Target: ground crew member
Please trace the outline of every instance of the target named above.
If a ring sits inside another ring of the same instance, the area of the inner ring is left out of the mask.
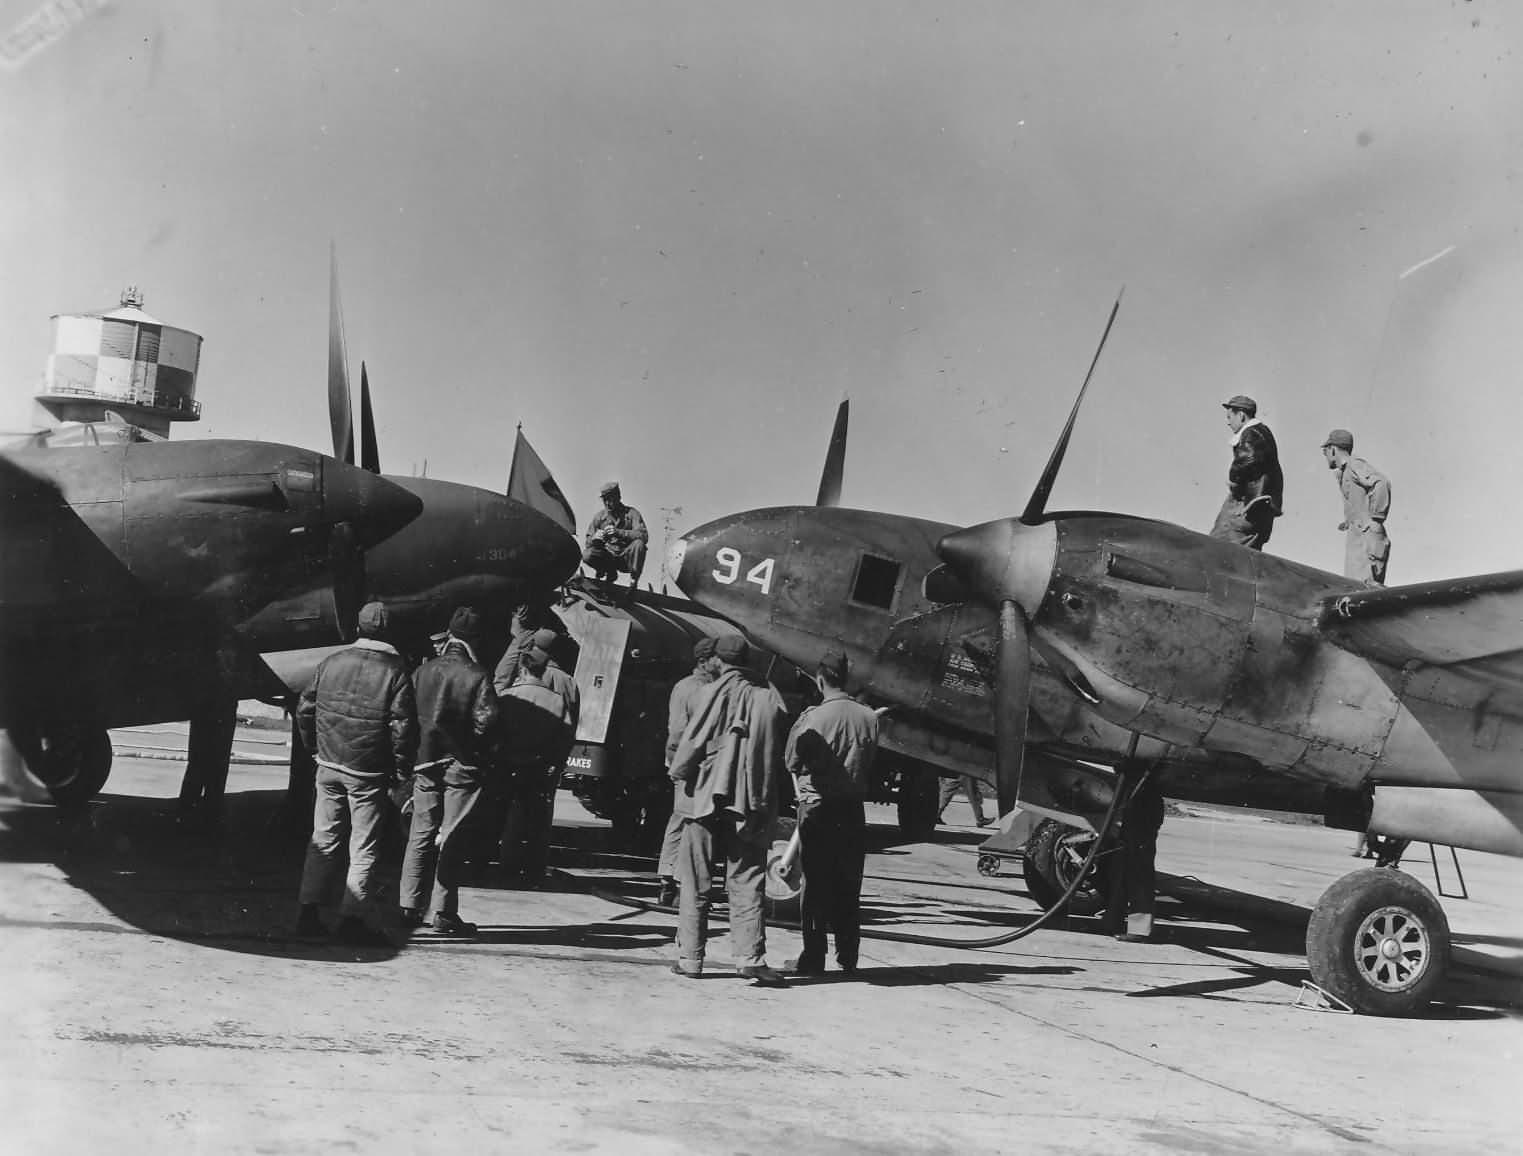
[[[498,707],[487,670],[476,659],[483,629],[482,615],[472,606],[456,608],[438,656],[422,664],[414,676],[421,742],[414,773],[410,832],[401,875],[400,896],[403,926],[418,927],[431,907],[433,931],[450,936],[475,935],[476,927],[458,915],[458,891],[472,837],[484,812],[483,786],[493,763]]]
[[[937,822],[941,824],[944,810],[950,803],[961,785],[972,811],[977,827],[984,827],[993,821],[982,812],[982,786],[978,779],[968,774],[956,777],[944,777],[940,780]]]
[[[1347,533],[1344,575],[1361,581],[1367,587],[1384,586],[1390,547],[1385,525],[1389,513],[1391,492],[1388,478],[1362,458],[1352,456],[1353,436],[1349,430],[1333,429],[1321,445],[1328,468],[1337,472],[1337,480],[1343,500],[1344,519],[1338,527]]]
[[[1276,441],[1270,429],[1256,417],[1257,405],[1251,397],[1237,395],[1223,403],[1228,427],[1232,432],[1232,462],[1229,468],[1228,493],[1209,536],[1261,550],[1270,538],[1274,519],[1283,513],[1283,475],[1278,458]]]
[[[720,670],[715,681],[701,692],[669,766],[669,777],[683,787],[686,797],[677,875],[679,886],[678,959],[671,970],[688,978],[701,976],[705,955],[709,902],[710,866],[717,850],[725,859],[732,949],[739,974],[763,986],[783,986],[783,976],[766,965],[763,903],[769,832],[775,814],[787,732],[786,711],[780,694],[764,680],[745,669],[750,648],[740,636],[726,636],[715,643]]]
[[[343,943],[370,946],[391,946],[382,932],[366,923],[378,888],[377,853],[389,807],[388,788],[410,779],[418,746],[418,728],[414,689],[406,662],[389,640],[388,610],[378,601],[363,605],[357,619],[359,638],[353,645],[325,659],[298,703],[297,722],[304,743],[314,754],[317,763],[313,830],[307,849],[299,897],[298,936],[323,935],[319,906],[332,901],[339,884],[346,827],[349,838],[348,869],[335,936]]]
[[[849,661],[843,652],[834,650],[825,653],[816,672],[816,683],[823,697],[820,704],[805,711],[791,729],[786,745],[785,764],[795,780],[803,877],[801,908],[803,951],[793,967],[800,974],[822,974],[826,968],[827,930],[834,933],[837,965],[848,976],[857,970],[860,939],[860,898],[866,850],[865,799],[878,741],[879,721],[875,711],[849,697],[844,689]]]
[[[583,562],[593,568],[595,577],[610,583],[616,582],[618,574],[623,572],[631,575],[631,587],[637,587],[644,564],[648,541],[648,531],[640,512],[622,502],[619,483],[610,481],[601,486],[600,492],[603,508],[594,515],[588,526]]]
[[[694,704],[703,689],[715,680],[719,667],[718,659],[714,655],[715,639],[705,636],[696,642],[693,649],[694,669],[673,687],[669,699],[668,735],[665,751],[665,763],[669,771],[679,741],[693,712]],[[676,863],[681,845],[681,832],[687,794],[679,785],[673,784],[673,809],[665,828],[657,868],[658,884],[657,905],[669,907],[677,903]]]
[[[502,841],[502,864],[506,873],[519,875],[530,885],[542,880],[546,871],[555,792],[563,765],[575,738],[577,704],[563,689],[570,676],[551,670],[549,654],[536,642],[524,652],[516,681],[498,701],[502,716],[502,766],[508,806]]]
[[[498,663],[493,676],[494,689],[500,698],[516,680],[520,655],[531,645],[536,634],[542,630],[550,630],[558,638],[566,633],[565,625],[546,599],[539,599],[516,606],[512,614],[509,644]],[[554,656],[556,647],[542,647]]]
[[[1128,942],[1148,941],[1152,938],[1155,907],[1155,866],[1158,834],[1164,818],[1164,800],[1150,770],[1124,765],[1119,768],[1122,778],[1119,789],[1128,792],[1121,818],[1120,845],[1112,856],[1109,893],[1102,928],[1120,940]]]

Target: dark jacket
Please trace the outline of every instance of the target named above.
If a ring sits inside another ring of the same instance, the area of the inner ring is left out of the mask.
[[[1261,422],[1255,420],[1243,426],[1233,444],[1233,459],[1229,469],[1228,485],[1231,496],[1249,507],[1263,497],[1275,515],[1283,514],[1283,476],[1278,457],[1276,441],[1270,429]]]
[[[418,723],[413,683],[405,661],[391,645],[366,638],[324,660],[298,704],[297,721],[303,741],[319,765],[365,778],[404,778],[411,775],[418,744]]]
[[[693,714],[675,750],[669,770],[670,779],[685,786],[684,797],[673,802],[678,813],[698,819],[721,811],[760,828],[775,816],[788,727],[785,705],[777,691],[760,677],[738,667],[727,667],[712,684],[702,690],[694,704]]]
[[[563,689],[563,681],[571,681],[564,673],[547,668],[537,677],[526,668],[521,670],[515,683],[499,700],[503,732],[502,765],[510,771],[559,766],[564,762],[575,739],[576,709]]]
[[[465,644],[452,638],[441,655],[424,663],[415,674],[415,681],[420,737],[417,765],[420,769],[451,759],[468,768],[479,768],[489,763],[489,748],[499,714],[488,672],[476,661]]]

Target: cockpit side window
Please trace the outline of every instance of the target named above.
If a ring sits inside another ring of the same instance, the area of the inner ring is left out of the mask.
[[[898,589],[903,567],[895,560],[865,554],[860,558],[849,599],[853,602],[885,610],[891,609]]]

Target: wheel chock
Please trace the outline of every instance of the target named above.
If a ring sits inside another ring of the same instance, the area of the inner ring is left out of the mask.
[[[1303,980],[1293,1006],[1302,1010],[1329,1012],[1340,1014],[1355,1014],[1355,1009],[1350,1005],[1331,993],[1309,980]]]

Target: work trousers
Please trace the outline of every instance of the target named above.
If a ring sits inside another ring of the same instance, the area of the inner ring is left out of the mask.
[[[378,851],[390,803],[385,778],[356,776],[319,765],[316,774],[313,830],[307,847],[299,903],[332,905],[338,899],[341,915],[364,915],[373,905],[378,882]],[[345,877],[343,857],[346,834],[348,838],[348,869]],[[342,879],[343,892],[340,900],[338,893]]]
[[[985,818],[982,806],[983,800],[982,784],[974,776],[964,775],[954,778],[943,777],[940,781],[939,792],[938,819],[941,816],[961,785],[977,823],[982,824]]]
[[[558,788],[562,767],[543,764],[521,764],[508,768],[505,786],[506,809],[500,848],[500,862],[506,872],[519,874],[531,881],[542,878],[547,872],[555,793]]]
[[[439,834],[437,867],[432,896],[432,910],[435,915],[457,915],[459,906],[458,890],[464,881],[480,819],[486,812],[483,795],[484,779],[478,770],[452,762],[445,768],[442,823]]]
[[[804,875],[801,897],[802,960],[823,967],[827,949],[827,932],[834,932],[837,962],[844,968],[854,968],[858,961],[860,938],[860,900],[866,848],[864,803],[858,798],[837,798],[801,804],[799,824],[801,861]]]
[[[1271,536],[1275,515],[1268,501],[1259,501],[1249,506],[1239,499],[1229,496],[1224,502],[1210,533],[1210,537],[1231,542],[1261,551]]]
[[[677,945],[679,958],[692,970],[704,961],[709,915],[710,866],[717,852],[725,859],[732,957],[737,967],[758,966],[765,963],[765,933],[763,906],[768,840],[767,830],[747,836],[742,834],[742,822],[730,813],[715,813],[700,819],[685,819],[682,828],[682,845],[675,864],[679,890]]]
[[[1110,876],[1110,885],[1104,923],[1108,930],[1119,931],[1126,916],[1130,914],[1155,914],[1155,868],[1158,834],[1164,818],[1163,799],[1151,784],[1145,784],[1143,789],[1134,794],[1123,815],[1120,846],[1114,857],[1117,863]]]
[[[583,561],[592,568],[598,577],[607,577],[610,581],[620,572],[631,574],[632,585],[637,585],[644,566],[647,548],[644,542],[636,540],[631,542],[620,552],[609,551],[601,542],[596,542],[586,548]]]
[[[455,914],[458,910],[458,893],[472,849],[472,835],[484,810],[481,805],[484,783],[479,770],[451,761],[419,769],[414,775],[412,819],[402,873],[400,906],[424,912],[430,903],[434,913]]]
[[[445,789],[444,782],[445,763],[416,768],[413,776],[412,809],[408,839],[402,868],[399,903],[402,907],[424,912],[433,886],[438,856],[438,835],[443,818]]]
[[[1384,586],[1390,550],[1390,542],[1383,523],[1370,522],[1363,528],[1353,524],[1347,529],[1345,575],[1371,586]]]
[[[684,785],[676,784],[674,788],[673,810],[668,818],[663,835],[657,870],[658,878],[676,878],[676,863],[681,850],[683,816],[680,812],[686,794]]]

